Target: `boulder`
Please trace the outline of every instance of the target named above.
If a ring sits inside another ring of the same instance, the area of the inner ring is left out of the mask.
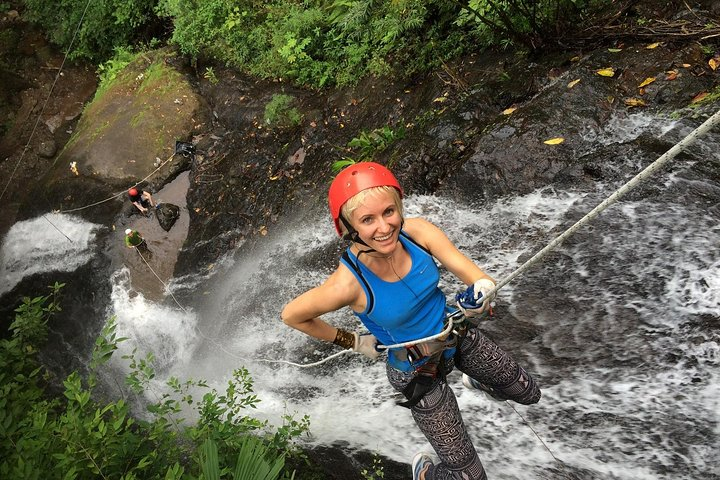
[[[176,205],[168,203],[157,204],[156,212],[156,216],[160,225],[165,231],[169,231],[178,219],[180,215],[180,208]]]

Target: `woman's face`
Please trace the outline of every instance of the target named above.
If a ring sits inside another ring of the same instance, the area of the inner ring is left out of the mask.
[[[396,246],[402,222],[402,218],[392,195],[386,192],[380,192],[367,195],[360,205],[352,214],[351,223],[358,233],[361,239],[369,246],[380,253],[391,254]]]

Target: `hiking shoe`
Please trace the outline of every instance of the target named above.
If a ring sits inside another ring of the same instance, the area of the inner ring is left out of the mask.
[[[420,480],[421,476],[420,475],[426,473],[429,466],[434,465],[429,455],[423,452],[419,452],[413,459],[412,464],[413,480]]]
[[[462,382],[465,387],[479,390],[485,393],[488,398],[494,401],[499,402],[503,402],[507,399],[501,393],[496,391],[494,388],[480,382],[474,379],[466,374],[463,373]]]

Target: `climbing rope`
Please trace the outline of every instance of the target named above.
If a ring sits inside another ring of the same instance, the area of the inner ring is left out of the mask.
[[[720,122],[720,111],[718,111],[665,153],[599,204],[573,225],[538,252],[521,266],[496,285],[496,287],[487,295],[492,295],[530,267],[537,263],[552,250],[559,246],[562,242],[575,233],[583,226],[591,221],[599,214],[613,204],[643,181],[663,167],[687,147],[696,141],[698,137],[706,133]]]
[[[206,335],[202,331],[197,325],[193,325],[193,327],[201,337],[210,342],[232,358],[246,362],[253,361],[267,363],[280,363],[302,368],[307,368],[314,367],[348,353],[352,353],[352,350],[343,350],[321,360],[316,362],[305,364],[301,364],[284,360],[255,359],[251,359],[239,356],[232,352],[227,350],[215,339]],[[174,295],[169,287],[161,278],[150,265],[146,258],[142,254],[136,246],[133,247],[147,267],[164,287],[176,304],[184,313],[189,314],[188,310],[182,305]]]
[[[88,208],[96,206],[119,197],[120,196],[125,194],[128,190],[123,190],[105,199],[91,204],[76,208],[67,210],[57,210],[53,213],[69,213],[79,211]],[[145,177],[128,188],[132,188],[136,187],[152,176],[154,174],[159,171],[162,167],[173,159],[176,153],[173,153],[154,170],[149,174]]]
[[[51,97],[58,80],[62,75],[63,69],[69,54],[71,50],[90,4],[92,0],[88,0],[63,59],[54,80],[48,93],[48,95],[39,113],[30,135],[20,157],[16,163],[12,172],[0,195],[0,201],[3,197],[25,155],[27,151],[47,105]]]
[[[496,285],[488,295],[494,294],[519,275],[537,263],[551,251],[559,246],[562,242],[634,188],[641,182],[653,174],[678,155],[683,150],[696,141],[698,137],[704,134],[720,122],[720,111],[718,111],[669,150],[603,201],[587,214]],[[446,317],[447,324],[443,331],[434,335],[416,340],[389,345],[377,345],[378,349],[385,350],[405,347],[422,343],[445,337],[452,332],[456,325],[464,321],[464,316],[461,311],[455,311]],[[255,361],[270,363],[280,363],[302,368],[308,368],[318,366],[344,354],[352,352],[352,350],[343,350],[314,363],[303,364],[282,360],[255,359]],[[187,311],[178,301],[167,286],[152,268],[139,251],[138,251],[145,264],[164,286],[181,309],[187,313]],[[213,339],[204,335],[202,331],[195,327],[203,338],[216,344],[222,351],[235,358],[245,361],[250,359],[240,357],[225,349]]]
[[[641,182],[659,170],[686,148],[696,141],[698,137],[708,132],[720,122],[720,111],[718,111],[665,153],[617,190],[564,232],[549,243],[518,268],[501,281],[497,283],[494,289],[488,292],[488,297],[493,295],[519,275],[537,263],[560,244],[634,188]],[[439,334],[404,343],[379,347],[385,349],[398,348],[427,342],[443,336],[450,332],[453,324],[449,324],[444,331]]]
[[[45,220],[61,234],[71,243],[73,243],[72,239],[67,235],[51,221],[48,219],[46,215],[42,215]]]

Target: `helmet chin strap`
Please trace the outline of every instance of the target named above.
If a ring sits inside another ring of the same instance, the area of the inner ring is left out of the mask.
[[[339,217],[340,220],[347,229],[347,233],[343,237],[343,239],[351,241],[371,248],[365,253],[375,251],[370,246],[359,237],[359,233],[354,229],[346,218],[342,214]]]
[[[340,220],[346,228],[348,232],[342,238],[365,246],[370,249],[361,251],[361,253],[367,253],[365,254],[377,251],[371,247],[359,237],[359,234],[356,229],[354,229],[346,218],[342,215],[338,216]],[[402,229],[404,222],[404,218],[401,219],[400,229]]]

